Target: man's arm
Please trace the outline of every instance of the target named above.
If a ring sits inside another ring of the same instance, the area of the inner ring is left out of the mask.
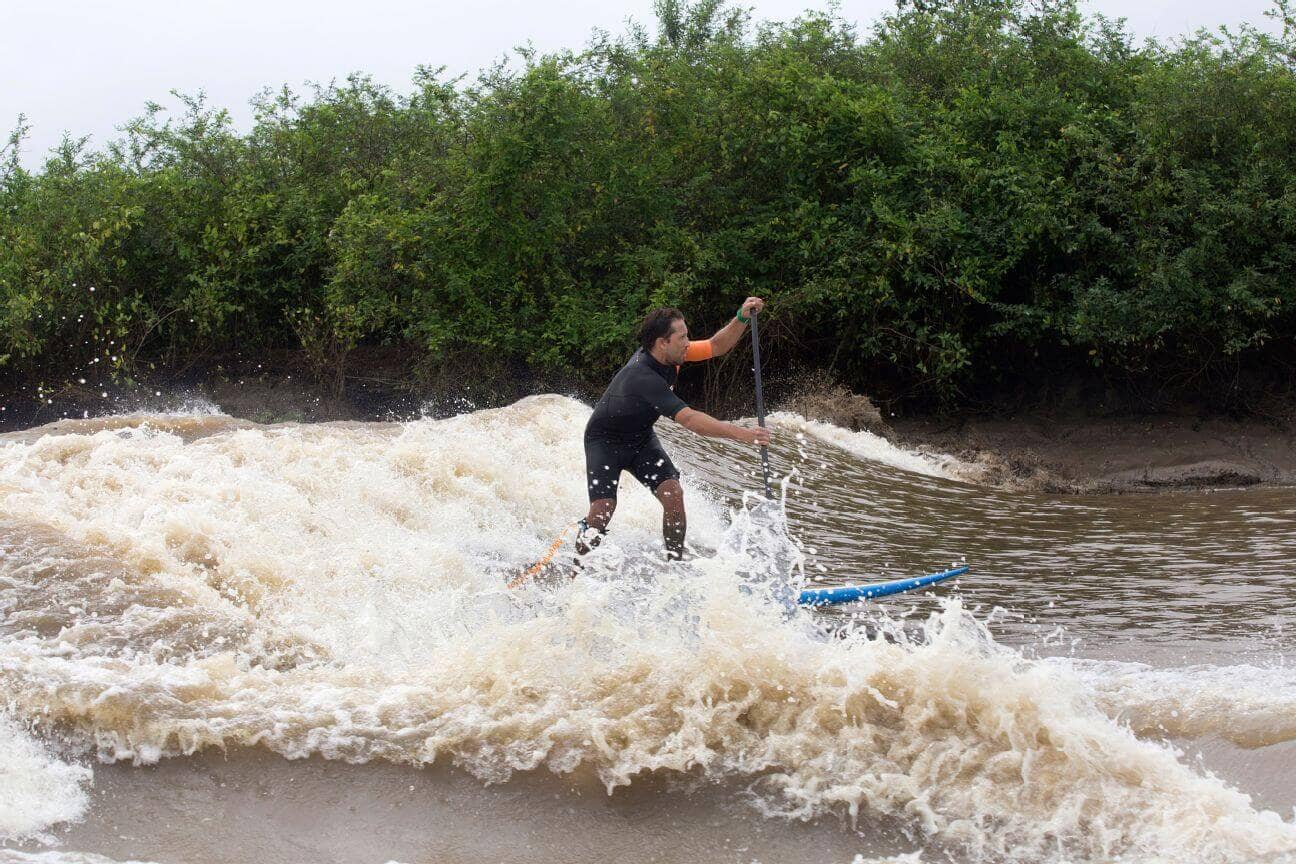
[[[750,444],[768,445],[770,438],[768,430],[763,427],[748,428],[718,420],[700,411],[686,407],[678,412],[673,418],[677,423],[695,433],[708,437],[728,439]]]
[[[747,326],[735,317],[709,339],[712,348],[712,356],[721,356],[734,348],[746,332]],[[758,297],[748,297],[743,303],[740,310],[744,317],[750,318],[753,311],[758,312],[763,310],[764,301]]]

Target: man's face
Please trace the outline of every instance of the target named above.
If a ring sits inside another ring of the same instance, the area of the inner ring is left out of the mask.
[[[657,345],[662,346],[662,351],[668,364],[678,365],[683,363],[689,343],[688,329],[686,323],[681,319],[677,319],[672,322],[670,335],[659,340]]]

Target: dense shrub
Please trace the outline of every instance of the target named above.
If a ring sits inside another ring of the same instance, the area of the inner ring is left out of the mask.
[[[269,91],[258,100],[254,129],[239,135],[226,114],[193,97],[174,121],[153,105],[104,153],[68,139],[33,173],[17,161],[21,123],[0,167],[0,370],[78,370],[100,362],[127,376],[142,362],[176,363],[235,345],[251,350],[301,345],[322,378],[341,388],[347,354],[361,343],[397,343],[429,356],[470,350],[598,377],[623,360],[635,318],[654,303],[691,309],[696,331],[722,322],[747,292],[767,295],[771,363],[823,367],[856,385],[951,402],[990,385],[1031,385],[1046,368],[1179,382],[1189,390],[1223,371],[1290,356],[1296,289],[1296,30],[1285,1],[1274,9],[1284,34],[1203,32],[1170,45],[1135,43],[1119,24],[1080,15],[1071,0],[953,0],[902,4],[865,36],[828,14],[757,28],[715,0],[689,5],[660,0],[656,33],[635,26],[618,39],[600,33],[583,51],[524,55],[466,85],[425,68],[404,96],[357,75],[306,95]]]

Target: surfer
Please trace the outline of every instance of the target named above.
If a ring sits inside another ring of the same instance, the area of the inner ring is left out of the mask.
[[[747,428],[722,421],[689,407],[673,390],[681,363],[704,361],[731,351],[745,333],[752,314],[762,311],[764,304],[760,297],[748,297],[732,320],[706,341],[691,341],[683,315],[678,309],[666,307],[651,310],[640,323],[637,335],[640,346],[613,379],[595,407],[584,433],[590,512],[579,522],[576,540],[577,561],[599,543],[616,509],[618,483],[625,470],[653,492],[663,506],[663,533],[667,559],[678,560],[683,557],[686,517],[680,475],[652,428],[659,417],[668,417],[691,431],[707,437],[726,438],[754,445],[768,445],[770,436],[764,427]]]

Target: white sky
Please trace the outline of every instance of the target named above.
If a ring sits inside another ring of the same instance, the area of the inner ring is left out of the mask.
[[[115,128],[141,113],[147,99],[174,106],[168,91],[206,92],[211,105],[228,108],[242,131],[250,125],[249,101],[260,88],[342,78],[351,71],[366,71],[377,80],[405,93],[417,65],[446,66],[448,74],[475,73],[527,41],[541,51],[583,47],[594,27],[621,34],[628,18],[652,26],[652,0],[532,0],[479,0],[475,3],[404,0],[27,0],[0,0],[0,129],[5,138],[23,112],[32,128],[23,153],[23,164],[34,168],[63,134],[90,135],[96,147],[117,136]],[[1252,24],[1273,32],[1276,26],[1264,14],[1270,0],[1091,0],[1084,8],[1114,17],[1124,15],[1136,36],[1165,39],[1206,26]],[[810,8],[826,9],[826,0],[755,0],[746,4],[756,20],[787,20]],[[838,12],[866,32],[881,13],[894,7],[893,0],[841,0]]]

